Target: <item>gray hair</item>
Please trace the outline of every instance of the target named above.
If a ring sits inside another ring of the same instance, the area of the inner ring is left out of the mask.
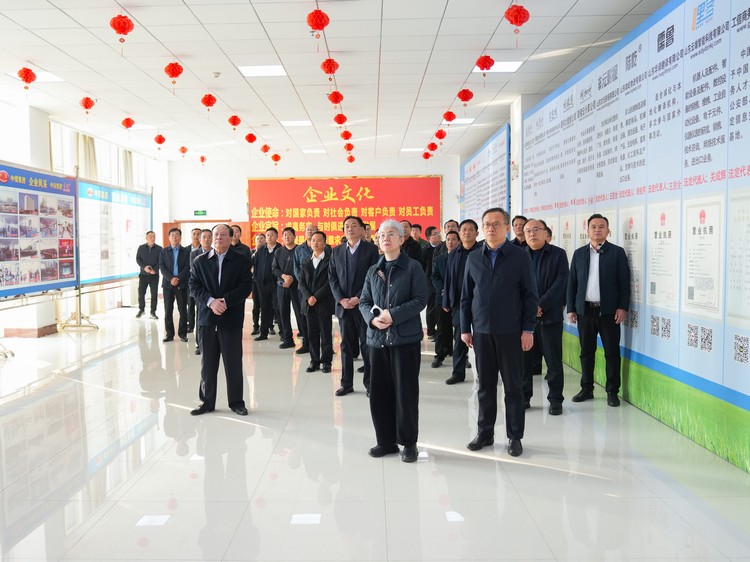
[[[399,235],[403,238],[405,236],[405,232],[402,224],[396,220],[390,219],[386,219],[388,220],[383,221],[380,226],[378,230],[379,233],[384,231],[387,229],[393,229],[397,231]]]

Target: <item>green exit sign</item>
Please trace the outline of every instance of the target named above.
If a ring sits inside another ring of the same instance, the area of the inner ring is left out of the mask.
[[[205,216],[207,215],[207,211],[205,210],[195,210],[194,212],[194,216]]]

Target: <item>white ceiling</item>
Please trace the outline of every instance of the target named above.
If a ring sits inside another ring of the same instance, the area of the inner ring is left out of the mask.
[[[179,146],[187,146],[192,157],[202,154],[218,160],[245,159],[265,142],[286,159],[346,158],[333,116],[338,112],[325,96],[335,87],[345,95],[341,110],[348,116],[347,128],[353,133],[354,155],[370,158],[421,158],[420,152],[401,152],[401,148],[424,148],[441,125],[442,113],[450,108],[458,115],[476,119],[471,126],[450,126],[441,151],[466,157],[509,118],[509,102],[520,94],[545,94],[553,91],[659,8],[666,0],[525,0],[532,17],[517,36],[502,16],[510,0],[130,0],[0,0],[0,97],[44,109],[52,119],[148,155],[156,152],[156,131],[168,138],[161,154],[177,159]],[[498,61],[525,61],[516,73],[471,74],[476,60],[484,52]],[[32,84],[26,92],[15,73],[24,66],[58,75],[65,82]],[[236,65],[273,65],[283,64],[288,77],[244,78]],[[312,38],[305,16],[318,6],[332,19],[319,41]],[[108,22],[119,13],[130,16],[136,26],[122,45]],[[332,84],[319,68],[329,55],[341,64]],[[162,69],[176,60],[186,69],[174,87]],[[119,123],[127,116],[150,128],[126,131]],[[310,120],[314,127],[285,129],[279,121]],[[98,102],[88,116],[77,102],[86,94]],[[465,86],[475,93],[465,109],[455,96]],[[199,100],[209,91],[219,99],[209,114]],[[243,121],[235,133],[226,118],[237,113]],[[249,146],[243,136],[252,130],[260,140]],[[307,155],[302,150],[325,149],[327,154]]]

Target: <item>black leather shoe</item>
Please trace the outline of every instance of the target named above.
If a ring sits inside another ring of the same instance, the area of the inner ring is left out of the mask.
[[[309,347],[304,345],[303,346],[296,350],[295,353],[296,354],[305,354],[309,353]]]
[[[196,356],[197,355],[201,355],[201,353],[200,349],[196,348],[194,352]]]
[[[562,405],[563,404],[557,403],[550,403],[549,410],[549,414],[553,416],[561,415],[563,410]]]
[[[145,315],[144,311],[139,311],[136,316],[136,318],[140,318]]]
[[[466,364],[466,368],[471,370],[472,366],[471,362],[467,360]]]
[[[306,372],[310,373],[315,372],[319,370],[319,364],[317,363],[311,362],[307,368],[306,367]]]
[[[365,371],[365,369],[364,365],[363,365],[358,368],[357,367],[357,372],[362,373],[366,372]]]
[[[443,362],[443,360],[436,357],[432,362],[431,365],[432,368],[438,368],[442,366]]]
[[[370,392],[369,388],[366,392],[366,397],[369,398],[370,398]]]
[[[276,335],[276,332],[274,328],[272,326],[270,329],[269,327],[269,332],[267,332],[271,335]]]
[[[154,313],[153,313],[151,314],[150,315],[150,319],[154,320],[158,320],[158,316]]]
[[[244,416],[248,415],[248,410],[244,407],[235,407],[237,408],[232,408],[233,412],[237,414],[237,415]]]
[[[390,445],[378,445],[370,449],[368,453],[371,457],[378,458],[388,455],[393,454],[399,454],[399,447],[395,444]]]
[[[262,334],[254,338],[254,341],[261,341],[268,340],[268,335],[266,334]]]
[[[174,338],[172,337],[164,337],[162,341],[166,343],[166,342],[170,342],[173,341]]]
[[[523,449],[520,439],[509,439],[508,450],[509,455],[516,457],[522,455]]]
[[[530,409],[531,405],[530,404],[530,400],[525,400],[524,403],[524,409]]]
[[[260,334],[260,329],[257,327],[255,327],[251,333],[250,335],[255,336]]]
[[[187,336],[180,336],[180,341],[184,343],[188,342],[188,340]]]
[[[467,446],[468,449],[472,451],[477,451],[487,446],[492,446],[494,443],[494,435],[486,435],[478,434]]]
[[[190,324],[188,324],[187,327],[187,332],[190,333],[194,331],[194,326]]]
[[[404,462],[409,463],[417,461],[418,457],[418,451],[416,445],[412,444],[413,445],[408,445],[404,446],[404,448],[402,452],[401,459]]]
[[[353,392],[353,388],[347,388],[341,387],[335,391],[335,396],[343,396]]]
[[[322,372],[325,373],[330,373],[331,371],[331,364],[329,363],[324,363],[322,367]]]
[[[204,404],[203,404],[197,408],[192,410],[190,413],[194,416],[198,416],[207,413],[212,412],[215,410],[213,408],[209,408]]]
[[[466,381],[464,380],[466,379],[455,377],[457,376],[452,376],[446,380],[444,384],[451,385],[452,385]]]
[[[588,390],[583,389],[575,395],[572,399],[573,402],[582,402],[586,400],[594,399],[593,390]]]
[[[608,393],[607,398],[607,402],[608,406],[613,407],[619,407],[620,405],[620,401],[616,393]]]
[[[282,341],[282,342],[279,346],[280,349],[284,349],[293,348],[295,347],[295,343],[292,341]]]

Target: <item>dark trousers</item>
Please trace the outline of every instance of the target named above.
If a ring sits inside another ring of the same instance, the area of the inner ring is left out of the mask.
[[[478,378],[478,433],[486,436],[494,435],[494,428],[497,416],[497,397],[498,371],[503,382],[504,390],[506,432],[509,439],[520,439],[524,437],[525,417],[523,390],[523,352],[521,346],[521,333],[499,335],[474,333],[473,340]]]
[[[225,328],[207,325],[201,327],[201,343],[202,347],[201,362],[201,379],[199,391],[199,396],[205,406],[211,409],[215,408],[217,392],[217,378],[220,355],[223,361],[227,387],[228,405],[231,409],[244,407],[243,390],[242,354],[242,328]]]
[[[178,329],[177,332],[180,338],[187,337],[187,308],[188,292],[187,288],[177,287],[163,287],[163,294],[165,318],[165,326],[166,336],[172,338],[175,336],[175,330],[173,316],[175,299],[176,300],[179,317]]]
[[[158,273],[153,275],[143,276],[139,276],[138,295],[138,304],[140,313],[145,311],[145,296],[147,288],[150,289],[150,308],[151,314],[155,314],[158,302],[158,289],[159,277]]]
[[[281,336],[282,341],[292,341],[293,337],[291,319],[291,313],[293,309],[298,328],[299,336],[303,341],[303,346],[306,341],[307,324],[305,316],[301,313],[299,292],[296,283],[289,288],[278,286],[276,291],[278,305]]]
[[[187,319],[188,331],[192,331],[195,326],[196,312],[197,304],[193,297],[189,293],[188,297],[187,308]]]
[[[606,361],[606,384],[605,388],[607,393],[618,393],[621,385],[620,370],[620,348],[619,344],[621,332],[620,325],[615,322],[614,314],[600,315],[597,308],[591,307],[587,304],[584,316],[579,314],[577,320],[581,350],[580,358],[582,375],[581,380],[581,388],[585,390],[593,390],[594,382],[594,375],[595,357],[597,346],[597,334],[601,337]]]
[[[436,293],[430,282],[430,290],[428,294],[426,309],[426,321],[427,335],[430,336],[435,335],[436,331],[437,318],[436,313]]]
[[[453,353],[453,347],[454,333],[451,312],[447,312],[437,305],[436,310],[437,324],[435,346],[435,355],[438,359],[442,360]]]
[[[309,308],[306,315],[308,335],[307,336],[307,342],[309,347],[311,363],[320,364],[328,364],[332,363],[333,354],[332,339],[332,315],[329,313],[320,313],[315,306]]]
[[[256,329],[260,330],[260,320],[261,310],[260,299],[259,294],[260,290],[257,284],[253,282],[252,301],[252,310],[253,326],[254,330]]]
[[[353,362],[356,350],[358,345],[364,364],[364,373],[363,384],[367,390],[370,386],[370,375],[371,371],[370,356],[367,351],[366,336],[367,327],[357,307],[353,309],[344,310],[343,316],[339,318],[339,325],[341,336],[341,355],[342,367],[341,386],[345,388],[353,388],[353,381],[354,369]]]
[[[276,293],[273,283],[255,285],[258,289],[257,294],[260,304],[260,329],[262,335],[267,335],[271,327],[273,327],[274,316],[278,316],[276,313],[277,306]]]
[[[381,348],[368,348],[371,366],[373,370],[370,382],[370,409],[378,445],[391,445],[395,443],[406,445],[416,444],[418,438],[419,400],[419,374],[421,359],[420,352],[421,344],[417,343]]]
[[[542,354],[547,365],[547,378],[549,390],[547,398],[550,403],[563,403],[564,376],[562,358],[562,343],[563,325],[561,321],[552,323],[538,323],[534,332],[534,347],[529,351],[524,353],[524,397],[528,402],[533,395],[533,375],[540,373],[541,369],[537,371],[535,367],[536,355]]]
[[[460,380],[465,380],[465,373],[468,354],[468,348],[465,343],[461,340],[460,317],[460,310],[457,306],[451,309],[452,322],[454,330],[453,358],[453,366],[452,377],[456,378]]]

